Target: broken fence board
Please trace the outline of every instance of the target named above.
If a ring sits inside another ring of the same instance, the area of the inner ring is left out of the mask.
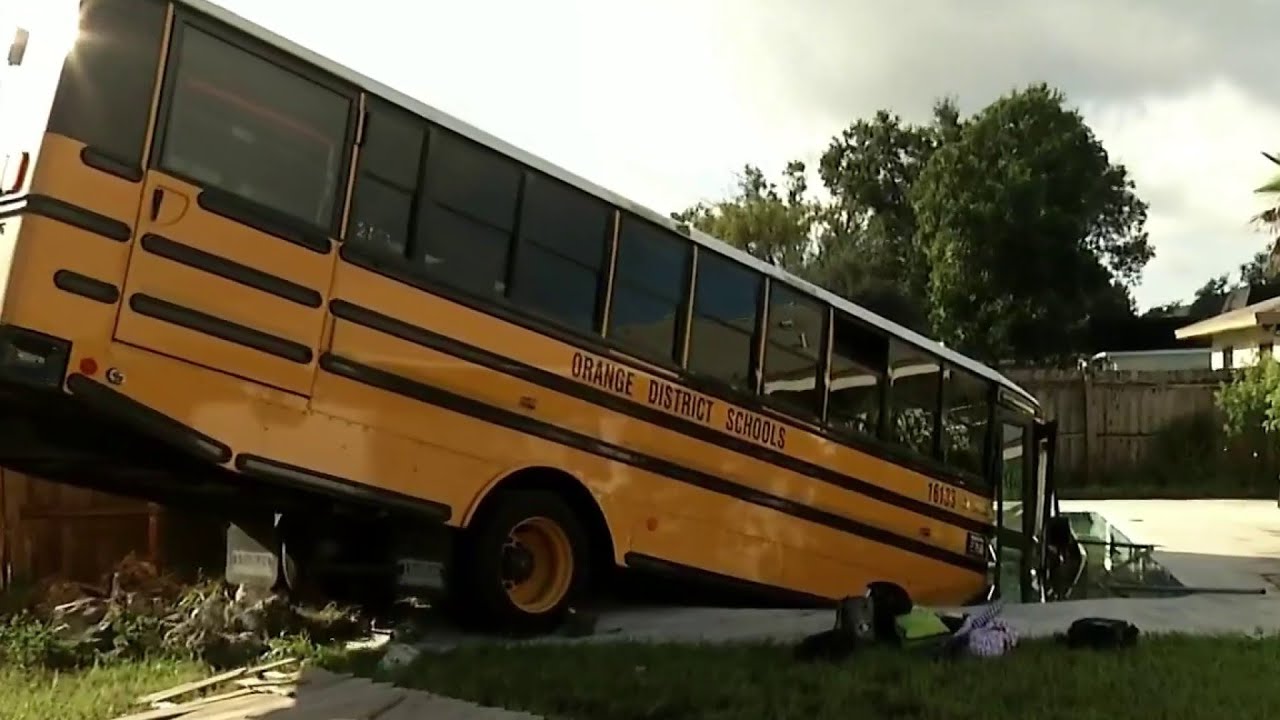
[[[214,703],[255,694],[253,690],[245,689],[240,689],[230,692],[201,698],[188,702],[167,707],[155,708],[116,718],[116,720],[165,720],[179,717]]]
[[[151,704],[173,698],[235,679],[245,675],[255,675],[297,662],[295,658],[286,658],[251,667],[244,667],[225,672],[202,680],[189,682],[169,689],[141,697],[136,702],[140,704]]]
[[[274,696],[251,693],[252,694],[201,707],[174,720],[240,720],[245,717],[248,712],[268,701],[280,699]]]

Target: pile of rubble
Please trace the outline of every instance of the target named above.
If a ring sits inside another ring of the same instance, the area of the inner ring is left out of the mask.
[[[131,556],[124,559],[99,585],[60,581],[45,583],[27,602],[24,611],[61,645],[60,654],[71,661],[170,652],[196,657],[217,667],[244,663],[268,653],[276,640],[305,637],[317,645],[367,636],[371,629],[370,620],[357,611],[330,606],[316,610],[297,606],[276,594],[232,587],[218,580],[187,585],[160,573],[151,564]]]

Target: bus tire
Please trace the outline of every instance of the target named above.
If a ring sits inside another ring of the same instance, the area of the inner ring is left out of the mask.
[[[455,567],[460,591],[456,597],[467,607],[466,619],[486,629],[517,634],[537,634],[551,631],[560,623],[587,586],[590,566],[590,552],[583,526],[568,504],[553,492],[538,490],[501,491],[473,522],[462,538],[461,554]]]

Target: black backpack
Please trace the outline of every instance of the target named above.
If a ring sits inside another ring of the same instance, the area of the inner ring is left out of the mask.
[[[1112,649],[1132,647],[1137,643],[1140,632],[1136,626],[1126,621],[1107,618],[1081,618],[1072,623],[1065,634],[1058,634],[1058,640],[1071,648]]]

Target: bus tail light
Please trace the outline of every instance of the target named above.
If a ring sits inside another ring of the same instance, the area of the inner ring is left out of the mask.
[[[30,163],[30,153],[24,151],[19,153],[15,156],[11,155],[6,156],[3,165],[3,170],[0,174],[0,196],[18,192],[24,186]]]

